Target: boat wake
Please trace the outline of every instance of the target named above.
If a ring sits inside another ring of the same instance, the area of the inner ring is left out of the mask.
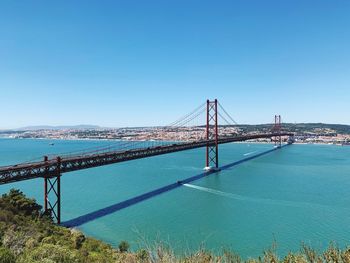
[[[254,152],[250,152],[243,154],[243,156],[247,156],[255,153],[258,151],[252,151]]]
[[[183,184],[183,186],[184,186],[198,190],[221,196],[227,197],[239,200],[244,200],[244,196],[242,196],[235,194],[225,192],[213,189],[208,188],[195,185],[191,184]]]
[[[332,209],[332,207],[331,206],[313,203],[303,202],[288,201],[282,200],[278,200],[261,198],[257,198],[249,197],[231,193],[221,191],[214,189],[204,187],[191,184],[183,184],[183,186],[213,194],[237,200],[257,203],[269,205],[276,205],[293,207],[306,208],[320,208],[324,209],[325,208]]]

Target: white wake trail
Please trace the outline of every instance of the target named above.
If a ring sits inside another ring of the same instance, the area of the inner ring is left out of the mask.
[[[257,198],[249,197],[231,193],[221,191],[213,189],[195,185],[191,184],[183,184],[183,186],[213,194],[241,201],[245,201],[259,203],[269,205],[278,205],[295,207],[308,208],[323,208],[332,209],[332,207],[331,206],[312,203],[304,202],[287,201],[283,200],[277,200],[261,198]]]
[[[243,154],[243,156],[247,156],[255,153],[258,151],[252,151],[254,152],[250,152]]]
[[[244,197],[239,195],[234,194],[221,191],[204,187],[199,186],[190,184],[183,184],[184,186],[195,189],[206,192],[213,194],[214,194],[226,197],[233,198],[239,200],[244,200]]]

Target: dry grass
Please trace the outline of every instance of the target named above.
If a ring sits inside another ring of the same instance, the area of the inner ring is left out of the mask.
[[[350,263],[350,247],[342,250],[332,243],[324,252],[319,252],[312,248],[304,244],[303,244],[299,252],[293,253],[291,252],[286,255],[281,257],[278,255],[274,246],[270,249],[263,252],[261,256],[256,258],[243,259],[237,254],[229,250],[224,250],[222,253],[214,254],[204,249],[200,249],[196,252],[185,256],[178,256],[170,249],[162,245],[159,245],[150,250],[142,249],[134,253],[128,253],[121,255],[117,262],[136,263],[325,263],[323,262],[332,263]]]

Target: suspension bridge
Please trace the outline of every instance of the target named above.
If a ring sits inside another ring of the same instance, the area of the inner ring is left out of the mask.
[[[206,148],[205,161],[205,170],[211,172],[219,170],[219,145],[234,142],[239,142],[264,138],[270,138],[276,145],[276,149],[281,148],[282,142],[282,138],[289,138],[288,142],[291,143],[293,134],[282,130],[281,115],[275,115],[274,123],[269,131],[257,134],[225,133],[225,128],[230,127],[234,127],[238,124],[217,100],[207,100],[204,104],[172,123],[164,127],[158,127],[162,132],[174,134],[172,141],[120,141],[107,147],[100,147],[79,151],[72,153],[65,153],[53,156],[44,156],[42,160],[0,167],[0,184],[7,184],[20,181],[40,178],[44,178],[44,208],[45,212],[50,212],[57,223],[61,223],[61,179],[62,174],[75,171],[133,160],[171,153],[204,147]],[[194,121],[199,119],[203,114],[205,118],[205,123],[193,125]],[[219,125],[219,119],[223,120],[225,125]],[[184,136],[185,131],[190,132],[190,136]],[[49,194],[55,198],[49,200]],[[176,136],[181,137],[177,140]]]

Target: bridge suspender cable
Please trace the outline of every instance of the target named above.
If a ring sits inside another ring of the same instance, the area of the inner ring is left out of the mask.
[[[230,114],[228,114],[228,113],[223,107],[220,103],[219,101],[218,104],[220,108],[221,108],[226,115],[232,122],[234,124],[238,125],[238,123],[232,118]]]
[[[200,115],[200,114],[204,112],[205,110],[206,103],[203,103],[194,110],[193,111],[189,113],[177,120],[165,126],[166,127],[179,127],[183,126]]]

